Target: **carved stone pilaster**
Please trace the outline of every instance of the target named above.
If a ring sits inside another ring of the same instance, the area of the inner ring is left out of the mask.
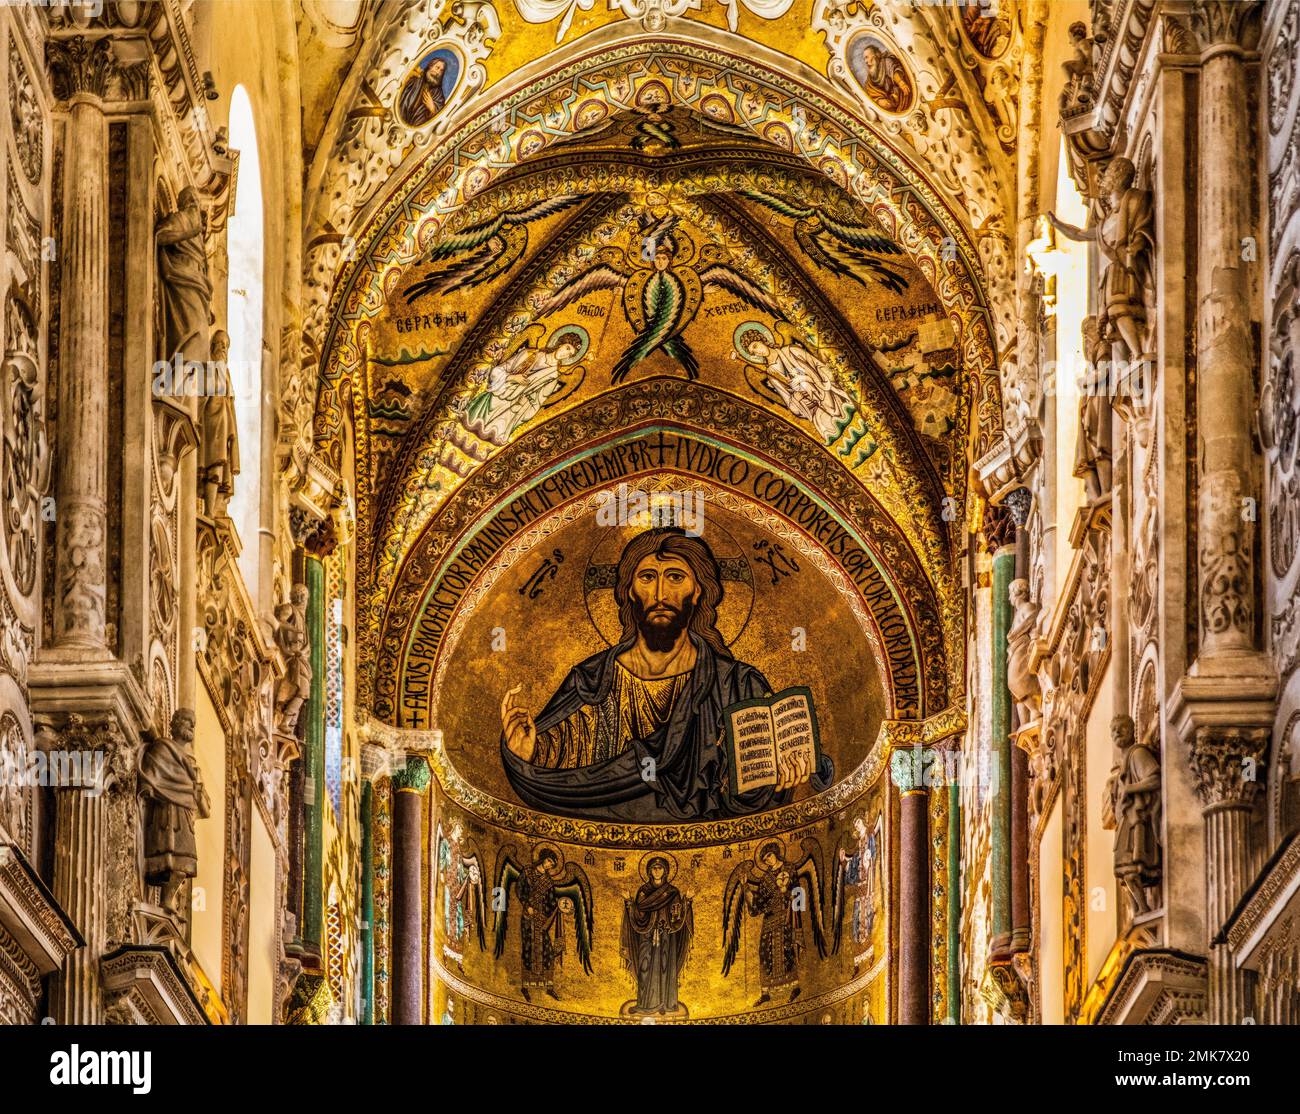
[[[62,971],[51,980],[50,1013],[59,1024],[96,1024],[102,1020],[104,1006],[98,964],[108,945],[110,921],[110,892],[126,891],[130,879],[118,877],[112,837],[111,809],[116,798],[134,796],[137,750],[113,718],[92,722],[72,713],[60,731],[45,725],[39,733],[56,798],[54,896],[85,941],[85,947],[69,957]]]

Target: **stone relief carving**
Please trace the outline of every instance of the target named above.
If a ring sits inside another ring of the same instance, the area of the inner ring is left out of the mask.
[[[209,329],[213,320],[211,305],[213,289],[209,275],[206,247],[206,220],[195,190],[187,186],[179,195],[177,209],[157,222],[155,235],[159,251],[160,284],[164,307],[165,357],[169,364],[178,359],[183,366],[196,361],[201,367],[201,381],[206,378],[210,350]]]
[[[1098,197],[1088,229],[1081,229],[1048,214],[1055,228],[1074,238],[1096,240],[1104,260],[1100,283],[1102,307],[1098,323],[1100,337],[1111,342],[1114,362],[1122,367],[1149,354],[1149,322],[1154,316],[1155,297],[1152,276],[1154,246],[1154,209],[1151,191],[1135,186],[1136,168],[1132,161],[1120,155],[1109,162],[1098,183]]]
[[[225,330],[218,329],[212,334],[210,345],[212,361],[211,388],[203,400],[201,448],[201,480],[205,512],[211,517],[224,516],[234,489],[234,478],[240,471],[238,436],[234,395],[227,363],[230,342]]]
[[[210,802],[203,786],[193,747],[195,716],[190,709],[179,709],[173,714],[169,732],[149,733],[141,760],[139,775],[142,794],[147,802],[144,838],[145,882],[161,886],[161,905],[183,919],[180,899],[185,882],[197,874],[197,852],[194,830],[195,820],[210,815]]]
[[[1041,718],[1041,691],[1036,669],[1033,664],[1035,633],[1040,606],[1030,598],[1030,586],[1027,579],[1016,579],[1010,583],[1009,592],[1014,614],[1011,627],[1007,637],[1007,684],[1015,703],[1019,725],[1023,727]]]
[[[311,694],[312,677],[306,617],[308,590],[304,584],[295,584],[291,590],[290,600],[276,607],[277,626],[274,639],[285,661],[286,669],[275,689],[275,706],[276,730],[287,735],[295,735],[301,708]]]
[[[1111,738],[1116,750],[1116,764],[1111,773],[1103,800],[1102,827],[1115,832],[1114,855],[1115,875],[1122,885],[1127,899],[1130,920],[1158,908],[1159,900],[1155,893],[1161,881],[1161,771],[1158,755],[1146,741],[1136,741],[1134,720],[1123,713],[1114,717],[1111,724]]]
[[[1108,371],[1111,363],[1106,357],[1106,343],[1102,336],[1100,319],[1094,314],[1084,318],[1082,330],[1087,366],[1080,382],[1079,414],[1073,475],[1084,479],[1086,494],[1091,503],[1110,493],[1112,476],[1112,423]]]
[[[29,183],[37,185],[42,175],[44,147],[44,120],[37,94],[26,65],[15,43],[12,39],[9,45],[8,89],[12,135],[20,166]]]
[[[0,478],[4,499],[4,534],[10,569],[16,589],[24,596],[30,595],[35,587],[41,501],[50,484],[50,456],[45,422],[43,385],[38,365],[32,355],[22,351],[10,351],[6,356],[0,376],[0,401],[3,430],[3,469]]]
[[[1074,22],[1069,26],[1070,56],[1062,66],[1065,74],[1065,83],[1060,96],[1060,109],[1062,116],[1075,115],[1089,110],[1095,102],[1094,85],[1097,55],[1101,47],[1090,37],[1088,27],[1082,22]]]

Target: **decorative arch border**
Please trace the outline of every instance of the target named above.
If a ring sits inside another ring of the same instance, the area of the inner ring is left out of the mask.
[[[672,406],[662,418],[649,415],[654,392],[634,389],[619,392],[620,409],[604,403],[579,412],[581,433],[570,446],[555,445],[543,461],[530,444],[539,438],[527,435],[465,485],[444,512],[418,538],[379,623],[374,672],[368,692],[376,717],[395,722],[409,650],[429,601],[450,570],[455,570],[464,592],[518,535],[576,497],[613,482],[666,472],[707,480],[698,448],[692,465],[691,445],[703,446],[745,463],[744,483],[755,485],[748,495],[808,537],[812,528],[793,520],[791,507],[775,505],[756,490],[759,474],[784,483],[799,511],[809,510],[821,529],[828,527],[860,550],[872,567],[865,572],[873,599],[868,602],[861,583],[855,589],[879,628],[888,615],[902,625],[906,646],[883,630],[880,661],[891,717],[915,720],[944,708],[951,694],[942,606],[926,571],[890,516],[832,460],[818,458],[793,430],[780,433],[777,439],[723,437],[702,424],[710,390],[659,394],[671,400],[685,393],[694,421],[685,422]],[[904,648],[915,671],[916,694],[905,708],[889,661]],[[733,418],[729,428],[749,430],[775,421],[770,414],[717,399]],[[626,469],[620,468],[625,456],[603,458],[605,472],[589,463],[597,454],[648,441],[658,460],[636,454]],[[474,548],[486,523],[502,512],[511,514],[520,527]],[[745,447],[756,442],[770,444],[770,457]],[[681,385],[674,380],[646,386]],[[712,428],[728,428],[728,423],[715,421]],[[893,613],[880,610],[892,601]]]
[[[417,245],[439,234],[450,216],[500,176],[534,155],[581,134],[584,114],[637,111],[637,97],[649,82],[667,91],[671,103],[749,130],[758,141],[798,154],[868,208],[911,257],[933,287],[954,326],[963,365],[976,384],[970,457],[977,460],[993,446],[1003,423],[991,314],[975,247],[959,219],[912,164],[822,90],[745,57],[668,35],[589,46],[582,40],[561,52],[548,71],[527,75],[454,130],[392,186],[366,218],[348,253],[318,325],[323,338],[314,435],[317,451],[336,465],[341,459],[342,404],[357,405],[364,365],[356,334],[359,323],[382,312],[391,276],[418,258]],[[735,46],[753,56],[773,53],[738,37]],[[363,421],[357,421],[358,450],[368,451]],[[341,380],[351,383],[352,400],[339,397]],[[319,261],[308,261],[309,274]]]

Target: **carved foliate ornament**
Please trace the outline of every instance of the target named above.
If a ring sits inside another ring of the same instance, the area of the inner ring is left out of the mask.
[[[1204,807],[1250,807],[1260,794],[1266,778],[1265,760],[1270,736],[1269,728],[1208,727],[1198,727],[1192,741],[1190,762],[1196,781],[1196,791]]]

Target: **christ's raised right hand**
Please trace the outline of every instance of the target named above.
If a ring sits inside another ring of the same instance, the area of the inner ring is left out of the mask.
[[[515,698],[521,686],[516,685],[505,693],[501,706],[501,718],[508,749],[523,761],[531,761],[536,747],[536,728],[533,718],[526,709],[516,703]]]

